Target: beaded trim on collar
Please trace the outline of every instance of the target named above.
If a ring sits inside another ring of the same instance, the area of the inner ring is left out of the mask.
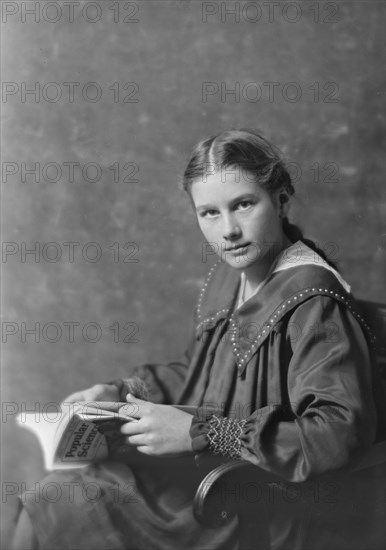
[[[320,295],[330,297],[344,304],[351,312],[367,333],[370,343],[374,344],[376,339],[371,331],[370,327],[359,313],[353,309],[351,302],[345,296],[326,288],[317,288],[313,287],[304,289],[291,297],[283,301],[281,305],[277,307],[258,333],[256,337],[247,350],[243,353],[237,339],[238,329],[238,325],[234,318],[234,314],[230,317],[231,337],[232,350],[233,350],[240,375],[244,372],[246,365],[270,333],[274,327],[287,312],[310,297]]]
[[[207,275],[202,288],[199,295],[197,307],[196,309],[198,321],[199,321],[196,327],[196,331],[199,332],[203,326],[208,325],[213,322],[217,321],[220,316],[224,316],[230,312],[231,306],[224,308],[219,310],[211,316],[203,318],[202,311],[202,305],[204,297],[208,287],[209,283],[213,276],[215,271],[222,262],[219,260],[212,266]]]
[[[253,340],[248,339],[247,343],[239,338],[239,332],[240,326],[238,320],[239,314],[238,310],[232,312],[232,304],[227,305],[227,307],[219,309],[208,316],[203,317],[203,302],[210,282],[213,277],[216,270],[222,262],[218,260],[209,271],[199,296],[197,308],[197,313],[198,323],[196,327],[197,333],[213,328],[221,318],[229,318],[230,329],[230,339],[232,348],[238,369],[238,376],[242,375],[248,362],[257,351],[276,325],[287,312],[311,297],[319,295],[330,297],[346,306],[361,325],[367,335],[370,344],[374,344],[375,338],[364,318],[356,311],[352,301],[349,299],[349,295],[341,291],[339,292],[326,287],[309,287],[303,288],[282,300],[278,306],[274,308],[270,314],[266,314],[265,319],[260,329]],[[339,282],[336,286],[340,287]]]

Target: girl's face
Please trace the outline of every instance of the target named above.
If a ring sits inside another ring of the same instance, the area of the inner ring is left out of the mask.
[[[269,267],[277,253],[283,248],[285,239],[282,227],[282,219],[287,203],[281,208],[278,193],[272,198],[267,191],[254,181],[252,174],[246,173],[235,168],[235,170],[219,171],[206,177],[205,180],[196,180],[191,187],[191,194],[196,211],[199,225],[208,242],[221,259],[236,269],[247,270],[252,267]]]

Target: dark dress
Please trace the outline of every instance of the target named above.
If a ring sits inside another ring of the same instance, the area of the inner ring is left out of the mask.
[[[195,331],[185,356],[181,361],[164,365],[143,365],[132,372],[146,381],[151,391],[150,400],[161,403],[191,404],[199,407],[190,428],[195,456],[155,459],[143,456],[129,464],[111,461],[70,472],[55,471],[42,481],[38,503],[35,495],[23,494],[20,499],[31,517],[41,549],[81,549],[148,550],[237,548],[237,520],[224,528],[214,530],[201,528],[193,517],[192,500],[202,474],[200,465],[213,456],[208,434],[212,415],[244,421],[240,439],[240,457],[287,480],[296,482],[349,466],[354,463],[375,439],[377,426],[371,363],[371,335],[365,322],[357,312],[354,300],[331,271],[320,265],[295,265],[289,269],[272,273],[260,291],[240,308],[235,310],[240,275],[222,262],[210,270],[201,293],[197,309]],[[315,534],[315,524],[310,528],[309,520],[292,522],[279,514],[270,524],[273,549],[310,550],[329,547],[339,550],[334,544],[333,526]],[[341,548],[349,548],[348,543],[342,542]]]

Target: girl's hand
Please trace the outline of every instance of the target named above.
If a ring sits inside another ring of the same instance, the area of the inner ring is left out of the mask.
[[[66,403],[83,402],[108,401],[117,402],[120,402],[118,389],[115,385],[109,384],[96,384],[90,388],[82,391],[76,392],[72,394],[62,401]]]
[[[130,393],[127,397],[128,404],[120,408],[120,413],[126,413],[137,418],[138,420],[125,423],[121,427],[121,433],[126,435],[125,441],[128,445],[136,447],[138,451],[148,455],[152,455],[156,456],[192,453],[191,440],[189,433],[192,420],[192,416],[169,405],[160,405],[134,398]]]

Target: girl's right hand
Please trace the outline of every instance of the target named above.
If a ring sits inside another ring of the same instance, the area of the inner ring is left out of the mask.
[[[68,397],[62,401],[68,403],[81,402],[85,402],[106,401],[119,402],[120,398],[119,391],[116,385],[110,384],[96,384],[90,388],[82,391],[76,392],[68,396]]]

